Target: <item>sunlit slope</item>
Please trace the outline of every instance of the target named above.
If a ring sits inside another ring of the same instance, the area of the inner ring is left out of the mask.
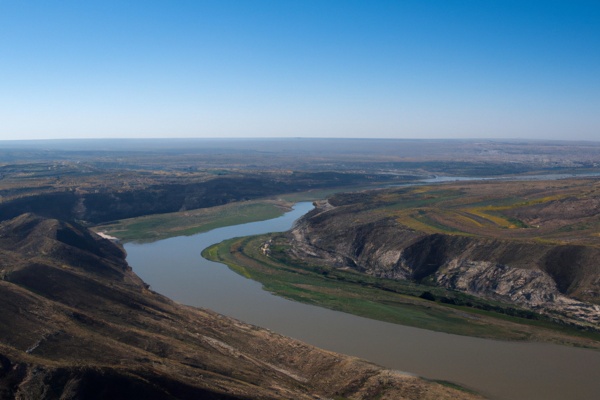
[[[330,201],[332,205],[357,207],[362,204],[366,209],[354,218],[362,220],[370,216],[395,218],[402,226],[427,233],[437,233],[561,244],[573,244],[600,247],[600,183],[596,180],[558,180],[560,181],[493,182],[489,181],[415,187],[365,194],[336,196]]]
[[[377,277],[412,281],[464,292],[484,298],[518,305],[564,322],[596,330],[600,321],[600,264],[600,183],[596,180],[573,180],[552,181],[486,181],[390,189],[335,196],[317,206],[290,234],[293,257],[339,268],[348,268]]]

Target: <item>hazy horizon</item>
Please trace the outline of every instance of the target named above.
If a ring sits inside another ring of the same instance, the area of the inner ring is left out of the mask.
[[[228,142],[243,141],[313,141],[370,141],[379,142],[392,141],[417,142],[421,141],[426,142],[486,142],[490,143],[499,142],[506,142],[517,143],[521,142],[544,143],[583,143],[587,142],[594,143],[600,143],[600,138],[582,139],[555,139],[515,137],[509,137],[505,138],[499,137],[468,137],[464,138],[456,137],[435,137],[427,138],[405,137],[334,137],[322,136],[318,137],[302,136],[274,136],[270,137],[254,136],[241,136],[237,137],[231,136],[214,137],[209,136],[199,137],[163,137],[157,136],[155,137],[67,137],[33,138],[22,139],[0,138],[0,142],[7,143],[62,142],[142,142],[158,142],[162,141],[167,142],[181,143],[199,141],[217,142],[220,141]]]
[[[109,0],[101,2],[0,2],[0,136],[0,140],[208,138],[374,138],[383,139],[570,140],[597,141],[600,136],[600,25],[600,3],[592,1],[534,0],[489,2],[449,0],[415,1],[235,1],[144,1],[122,2]]]

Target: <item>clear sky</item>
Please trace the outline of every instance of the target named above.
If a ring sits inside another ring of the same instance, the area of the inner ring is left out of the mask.
[[[0,139],[148,137],[356,137],[404,138],[531,138],[600,140],[600,0],[398,0],[394,1],[274,0],[55,1],[0,0]]]

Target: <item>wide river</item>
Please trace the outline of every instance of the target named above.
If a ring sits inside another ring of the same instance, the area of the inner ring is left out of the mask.
[[[387,323],[291,301],[275,296],[263,290],[260,284],[234,273],[224,265],[203,259],[200,254],[203,249],[228,238],[288,230],[294,221],[312,208],[311,203],[298,203],[292,211],[276,219],[222,228],[188,237],[177,237],[146,244],[126,243],[127,260],[135,272],[156,291],[184,304],[206,308],[293,337],[322,348],[367,359],[388,368],[409,372],[429,378],[448,380],[473,389],[493,399],[558,399],[600,399],[600,351],[589,350],[548,344],[506,342],[474,338],[441,333]]]

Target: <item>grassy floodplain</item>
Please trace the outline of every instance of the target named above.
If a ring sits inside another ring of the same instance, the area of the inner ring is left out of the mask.
[[[124,242],[148,242],[165,239],[170,237],[191,235],[226,226],[235,225],[275,218],[280,216],[290,209],[292,203],[280,198],[279,200],[262,200],[231,203],[221,206],[172,213],[151,215],[121,220],[95,227],[95,231],[117,237]]]
[[[178,236],[187,236],[209,231],[217,228],[271,219],[278,217],[290,210],[293,205],[298,202],[318,200],[341,191],[355,191],[373,187],[371,186],[354,186],[338,188],[321,189],[285,194],[275,197],[239,202],[234,202],[219,206],[162,214],[156,214],[119,220],[99,225],[91,228],[95,231],[116,237],[123,242],[150,242]]]
[[[210,260],[224,263],[237,273],[262,284],[265,290],[289,299],[383,321],[455,334],[505,340],[530,340],[596,348],[600,348],[600,334],[585,332],[557,324],[541,316],[516,307],[478,298],[465,294],[440,288],[408,282],[377,278],[345,270],[336,269],[321,265],[313,265],[288,258],[285,253],[286,240],[279,235],[260,235],[228,240],[205,249],[201,255]],[[270,241],[270,253],[265,254],[263,245]]]

